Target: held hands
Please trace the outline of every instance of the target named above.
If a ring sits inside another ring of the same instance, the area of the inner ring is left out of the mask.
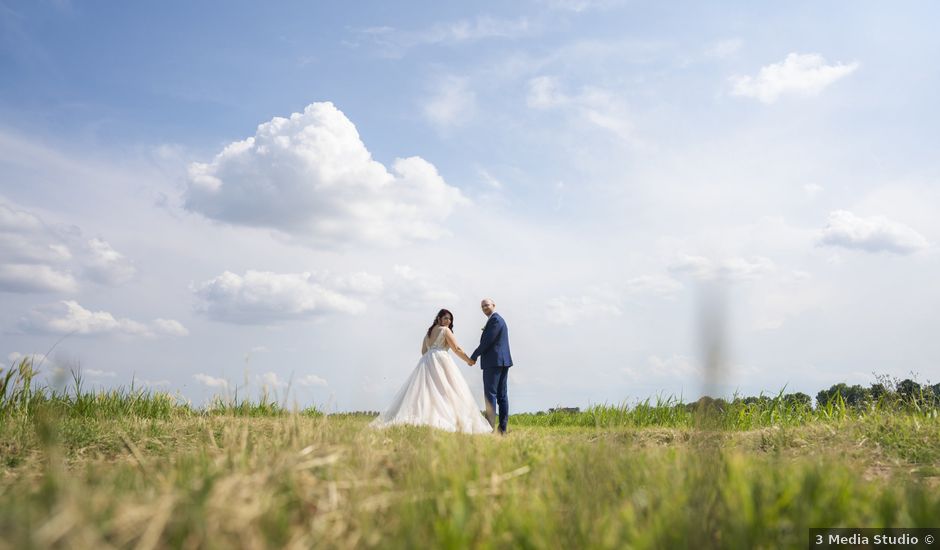
[[[469,366],[474,366],[476,362],[476,360],[474,359],[468,358],[467,361],[466,361]]]

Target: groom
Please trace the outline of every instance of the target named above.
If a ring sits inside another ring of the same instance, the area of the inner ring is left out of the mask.
[[[508,327],[503,319],[495,310],[495,302],[487,297],[481,303],[481,309],[488,319],[481,336],[480,344],[471,355],[471,365],[475,364],[478,357],[481,357],[481,365],[483,376],[486,410],[486,415],[490,424],[494,426],[494,413],[498,404],[499,422],[499,432],[502,436],[506,433],[509,412],[508,405],[508,391],[507,387],[509,367],[513,365],[511,356],[508,335]]]

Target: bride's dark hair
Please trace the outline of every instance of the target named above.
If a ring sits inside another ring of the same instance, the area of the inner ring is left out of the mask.
[[[445,309],[441,309],[436,316],[433,323],[429,328],[427,332],[427,336],[429,339],[433,328],[438,325],[438,320],[445,315],[450,315],[450,320],[449,327],[452,332],[453,330],[453,320],[454,316],[449,310]]]

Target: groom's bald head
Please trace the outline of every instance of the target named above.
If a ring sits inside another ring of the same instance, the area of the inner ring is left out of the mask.
[[[481,308],[487,316],[491,315],[495,309],[496,305],[494,301],[490,298],[484,298],[481,302]]]

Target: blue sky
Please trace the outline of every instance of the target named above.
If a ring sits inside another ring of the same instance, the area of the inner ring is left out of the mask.
[[[554,0],[513,3],[192,3],[14,2],[0,1],[0,300],[0,352],[9,358],[44,352],[61,334],[73,331],[49,358],[49,369],[81,366],[96,385],[128,384],[132,376],[197,401],[240,384],[283,392],[292,378],[292,399],[339,409],[381,409],[413,366],[421,334],[439,306],[455,311],[458,340],[470,348],[483,321],[477,303],[492,295],[509,323],[516,360],[510,390],[516,410],[628,400],[663,392],[695,397],[702,391],[697,307],[707,286],[727,285],[728,366],[719,391],[817,390],[837,382],[870,383],[874,372],[938,379],[937,248],[940,236],[937,145],[940,40],[932,27],[939,10],[929,2],[892,6],[876,3],[721,4]],[[478,390],[478,372],[466,369],[467,380]]]

